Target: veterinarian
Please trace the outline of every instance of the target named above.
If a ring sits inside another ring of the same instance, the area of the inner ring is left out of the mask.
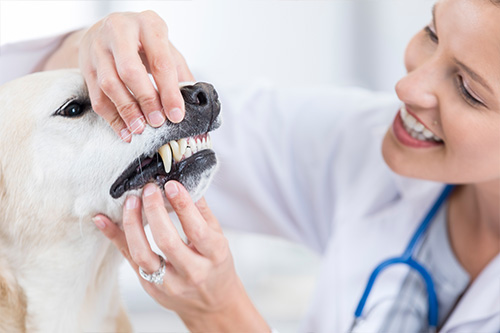
[[[323,263],[316,293],[300,332],[500,332],[500,56],[500,1],[491,0],[439,0],[434,8],[432,21],[409,42],[404,60],[408,74],[396,84],[397,97],[355,89],[325,88],[295,91],[266,88],[227,93],[218,86],[224,110],[225,124],[211,136],[222,167],[208,194],[210,209],[204,199],[194,204],[179,183],[169,181],[164,190],[184,228],[190,243],[185,245],[176,232],[163,205],[160,189],[150,183],[144,188],[142,198],[128,197],[124,209],[124,233],[104,216],[96,216],[95,223],[117,246],[140,276],[143,287],[158,303],[177,312],[190,330],[206,332],[264,332],[272,330],[249,299],[236,273],[229,248],[219,225],[280,236],[306,245],[322,255]],[[167,27],[153,12],[138,14],[112,14],[89,29],[40,44],[23,44],[2,52],[0,63],[2,74],[16,64],[11,78],[35,70],[71,66],[80,67],[87,81],[96,112],[102,115],[124,140],[130,140],[131,133],[139,133],[146,123],[157,127],[165,117],[180,122],[183,112],[176,81],[193,79],[183,59],[167,39]],[[145,211],[156,241],[167,259],[166,263],[151,251],[142,227],[141,208]],[[160,93],[157,97],[146,80],[146,70],[150,70],[158,83]],[[156,20],[155,30],[143,24],[145,15]],[[112,32],[126,25],[132,33],[116,36]],[[138,97],[135,103],[126,88]],[[164,45],[161,49],[146,45]],[[134,46],[144,44],[143,51]]]

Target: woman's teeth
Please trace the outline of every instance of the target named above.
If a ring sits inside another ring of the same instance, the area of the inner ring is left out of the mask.
[[[163,161],[164,167],[166,172],[169,173],[171,170],[173,162],[178,162],[189,157],[198,152],[205,149],[212,149],[211,137],[207,134],[182,139],[171,141],[159,148],[159,153]]]
[[[409,134],[414,138],[418,140],[424,141],[428,141],[443,142],[443,140],[437,136],[428,129],[414,117],[408,113],[405,106],[403,105],[400,112],[401,118],[403,122],[404,127]]]

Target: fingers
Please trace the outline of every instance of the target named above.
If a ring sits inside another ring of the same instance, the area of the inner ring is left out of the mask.
[[[95,73],[90,73],[86,75],[86,79],[93,110],[108,122],[115,133],[119,135],[122,140],[130,143],[132,135],[124,121],[116,111],[115,105],[111,101],[103,92],[99,87]]]
[[[199,253],[206,257],[213,258],[226,246],[226,241],[222,234],[216,231],[220,230],[220,226],[217,230],[218,223],[213,215],[208,208],[201,203],[201,212],[195,205],[186,189],[179,183],[175,181],[168,181],[164,188],[165,193],[178,217],[181,223],[186,236]],[[208,226],[209,224],[215,226],[215,230]]]
[[[218,221],[215,217],[210,209],[207,204],[205,198],[202,198],[195,203],[195,204],[202,217],[204,218],[207,223],[208,226],[214,230],[218,232],[222,233],[222,229]]]
[[[176,60],[172,51],[171,46],[168,40],[168,32],[166,24],[160,19],[153,14],[146,12],[145,14],[151,17],[151,21],[146,24],[141,32],[141,39],[143,43],[144,52],[152,74],[157,85],[163,107],[168,118],[175,123],[182,121],[185,111],[184,102],[179,89],[171,89],[171,87],[177,87],[179,80],[176,64]]]
[[[123,227],[131,256],[135,263],[143,269],[146,273],[150,274],[156,271],[160,265],[160,262],[157,254],[152,251],[146,236],[142,222],[140,199],[135,196],[131,196],[127,198],[124,206],[123,223]]]
[[[161,191],[155,184],[150,183],[145,186],[143,190],[143,199],[144,213],[151,229],[152,234],[156,244],[169,260],[176,269],[185,274],[187,270],[186,263],[191,265],[197,261],[196,254],[191,250],[187,246],[181,238],[171,220],[165,207]]]
[[[92,219],[96,225],[103,233],[115,246],[129,262],[135,271],[138,272],[138,266],[131,257],[125,234],[122,230],[105,216],[99,214]]]
[[[98,85],[102,91],[114,105],[111,111],[116,110],[123,121],[126,125],[129,132],[132,133],[142,133],[145,127],[145,123],[143,114],[137,102],[128,89],[125,82],[120,78],[114,65],[113,57],[109,54],[103,53],[96,59],[97,65],[97,81]],[[110,111],[108,110],[102,110],[105,113]]]
[[[154,127],[159,127],[164,123],[165,118],[159,96],[150,79],[141,58],[138,53],[137,45],[127,42],[128,41],[134,39],[134,31],[127,31],[130,37],[113,41],[112,51],[118,74],[120,78],[128,89],[132,92],[134,99],[150,125]],[[172,86],[177,88],[177,84]]]
[[[168,117],[174,124],[183,120],[185,112],[184,102],[178,86],[178,81],[195,81],[183,57],[169,42],[167,25],[158,15],[151,11],[140,13],[118,13],[112,14],[96,24],[86,32],[79,48],[80,67],[87,83],[94,110],[106,120],[124,141],[130,141],[131,134],[143,132],[147,121],[153,127],[160,127]],[[149,78],[148,69],[150,70],[158,87],[157,92]]]

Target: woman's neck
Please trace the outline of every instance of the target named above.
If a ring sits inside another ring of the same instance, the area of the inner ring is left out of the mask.
[[[500,251],[500,179],[491,182],[458,186],[450,198],[448,217],[448,227],[451,244],[454,251],[459,261],[471,276],[471,280],[474,280],[487,265]]]

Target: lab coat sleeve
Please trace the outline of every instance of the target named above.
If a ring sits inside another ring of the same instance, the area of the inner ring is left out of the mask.
[[[301,243],[318,252],[323,252],[334,227],[332,220],[341,191],[334,183],[341,176],[335,162],[339,147],[343,143],[342,136],[346,131],[344,126],[351,115],[394,99],[394,95],[378,94],[355,88],[316,87],[284,89],[265,84],[246,89],[226,89],[217,87],[221,101],[223,122],[222,127],[210,134],[220,163],[220,168],[206,195],[207,201],[222,225],[229,228],[278,236]]]
[[[45,59],[57,49],[66,36],[70,34],[71,32],[56,36],[37,40],[33,40],[10,44],[0,45],[0,85],[19,77],[29,74],[38,70]]]

